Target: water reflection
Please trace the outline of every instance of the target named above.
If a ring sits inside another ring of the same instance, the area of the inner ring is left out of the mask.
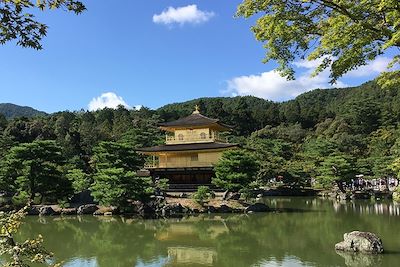
[[[344,258],[346,266],[359,267],[370,267],[381,266],[382,256],[380,255],[370,255],[354,253],[338,252],[337,253],[337,254]]]
[[[215,265],[217,253],[214,249],[210,248],[202,248],[196,247],[198,248],[188,247],[168,247],[168,255],[170,260],[166,266],[177,266],[181,265],[184,266],[196,264],[200,265],[211,266]]]
[[[315,211],[319,208],[325,207],[329,208],[332,207],[337,212],[355,213],[369,215],[381,215],[400,216],[400,205],[395,203],[391,201],[379,201],[363,200],[343,201],[328,199],[320,199],[316,198],[312,199],[292,198],[283,198],[269,199],[265,199],[266,204],[279,210],[290,210],[290,208],[298,207],[305,208],[310,207],[313,209],[306,209],[303,211]]]
[[[400,206],[389,202],[373,203],[368,205],[367,206],[365,202],[335,202],[334,201],[333,206],[336,212],[341,212],[342,210],[346,212],[356,212],[356,213],[368,215],[375,214],[383,215],[398,216],[400,215]]]
[[[363,231],[372,231],[381,236],[386,250],[400,251],[400,241],[396,235],[400,230],[399,207],[389,202],[357,202],[339,203],[335,201],[307,198],[273,198],[264,200],[271,206],[283,210],[307,211],[305,212],[285,212],[247,215],[227,215],[187,217],[165,220],[143,220],[134,218],[114,217],[29,217],[23,228],[22,237],[26,238],[41,232],[45,238],[45,245],[55,253],[58,261],[65,262],[64,266],[73,267],[129,267],[138,266],[142,267],[171,266],[227,266],[231,267],[260,266],[354,266],[359,262],[363,267],[370,262],[376,266],[396,266],[400,259],[399,254],[393,253],[377,258],[354,257],[335,253],[334,244],[342,239],[343,233],[357,229]],[[395,216],[399,216],[394,220],[386,219]]]

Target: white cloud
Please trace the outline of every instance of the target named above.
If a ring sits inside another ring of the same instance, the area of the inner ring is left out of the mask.
[[[369,76],[372,74],[378,74],[385,71],[388,71],[387,66],[393,60],[390,58],[382,56],[378,56],[375,60],[372,61],[367,65],[362,66],[357,69],[351,71],[346,74],[345,77],[362,77]]]
[[[112,92],[108,92],[106,93],[101,94],[101,96],[93,98],[88,105],[89,111],[93,111],[106,108],[116,108],[120,105],[121,105],[127,108],[131,107],[124,101],[122,97],[119,96]]]
[[[281,101],[291,99],[307,91],[318,88],[324,88],[328,87],[329,76],[324,73],[312,78],[309,77],[309,74],[302,75],[295,80],[288,80],[280,75],[277,71],[273,70],[272,71],[264,72],[258,75],[253,75],[236,77],[228,81],[228,91],[235,95],[251,95],[275,101]]]
[[[173,8],[175,7],[169,7],[161,13],[153,15],[153,22],[159,24],[171,25],[172,24],[178,24],[182,25],[186,23],[197,24],[206,22],[216,14],[213,12],[203,11],[198,9],[196,5],[188,5],[188,6]]]
[[[143,108],[143,105],[135,105],[134,108],[135,110],[139,110]]]
[[[288,80],[284,77],[282,77],[274,70],[264,72],[260,74],[235,77],[228,81],[228,87],[224,93],[229,93],[232,95],[251,95],[275,101],[282,101],[290,99],[308,91],[319,88],[339,88],[349,86],[342,81],[339,81],[334,85],[329,84],[329,70],[324,71],[315,77],[311,77],[313,70],[321,63],[323,59],[319,59],[314,61],[309,61],[303,60],[293,63],[298,68],[297,72],[299,73],[295,80]],[[357,70],[351,71],[342,78],[362,77],[372,79],[381,72],[386,70],[387,65],[391,59],[383,56],[382,57],[378,57],[367,65],[361,67]]]

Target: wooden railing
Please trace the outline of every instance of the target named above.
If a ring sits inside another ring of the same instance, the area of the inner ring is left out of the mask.
[[[218,142],[227,142],[227,138],[223,138],[217,133],[214,133],[210,134],[194,134],[190,135],[190,134],[179,136],[174,136],[166,135],[166,144],[174,144],[193,143],[197,143]]]
[[[146,169],[165,168],[177,168],[204,167],[213,167],[214,165],[215,164],[211,162],[193,161],[187,161],[183,163],[181,162],[177,163],[171,162],[166,162],[168,163],[163,162],[159,163],[160,162],[149,163],[145,164],[144,168]]]

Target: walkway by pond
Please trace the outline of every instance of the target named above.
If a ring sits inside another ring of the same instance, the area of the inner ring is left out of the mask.
[[[146,220],[115,217],[28,217],[21,233],[24,238],[40,233],[44,236],[46,245],[66,267],[109,267],[208,266],[234,267],[259,266],[397,266],[400,261],[400,207],[388,201],[376,202],[367,201],[339,202],[314,198],[266,198],[265,201],[269,206],[280,209],[280,213],[272,213],[244,215],[205,215],[164,220]],[[343,233],[353,230],[370,231],[379,235],[382,239],[387,253],[381,256],[364,256],[340,255],[335,252],[334,245],[341,240]]]

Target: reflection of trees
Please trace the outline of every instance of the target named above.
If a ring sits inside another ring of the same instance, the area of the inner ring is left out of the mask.
[[[289,255],[310,266],[335,266],[357,262],[358,258],[341,257],[334,252],[334,244],[340,241],[344,232],[355,230],[376,232],[382,239],[385,247],[389,252],[378,260],[384,266],[397,266],[398,254],[389,251],[400,249],[400,240],[396,238],[400,228],[399,217],[370,213],[367,216],[361,212],[368,210],[366,202],[343,203],[334,211],[332,202],[314,199],[304,200],[300,198],[292,201],[285,199],[280,200],[275,198],[273,205],[284,208],[282,212],[276,213],[242,215],[204,215],[179,219],[159,220],[147,220],[100,217],[48,217],[44,218],[28,217],[22,233],[24,238],[41,233],[45,236],[45,245],[54,252],[58,261],[69,262],[72,258],[89,259],[95,258],[100,267],[116,266],[133,267],[140,262],[149,263],[157,259],[163,259],[177,254],[186,264],[171,260],[167,266],[187,266],[192,253],[194,259],[198,253],[207,253],[215,266],[227,266],[238,267],[256,265],[262,262],[273,262],[282,263],[287,262]],[[203,266],[210,265],[209,261],[204,261],[203,265],[194,262],[192,266]]]
[[[56,218],[45,218],[46,224],[41,223],[36,216],[27,218],[28,223],[24,224],[22,236],[28,236],[32,233],[41,232],[45,238],[45,245],[55,253],[58,261],[63,261],[67,263],[73,257],[87,259],[95,257],[99,265],[104,267],[113,266],[134,266],[138,261],[145,262],[151,261],[155,255],[162,255],[167,256],[166,251],[159,251],[158,246],[153,237],[158,226],[150,227],[142,220],[127,220],[119,218],[115,218],[104,221],[89,216],[78,219],[76,217]],[[43,221],[44,217],[39,219]]]

